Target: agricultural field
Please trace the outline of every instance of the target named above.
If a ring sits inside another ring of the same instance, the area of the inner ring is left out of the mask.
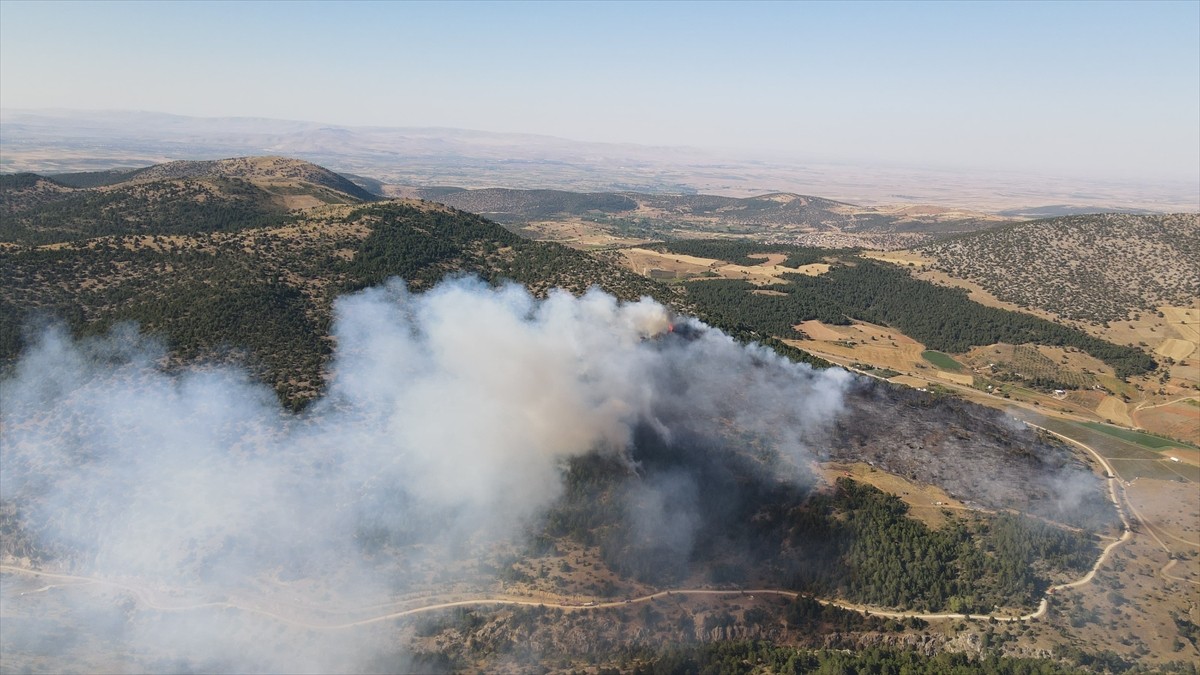
[[[964,370],[963,366],[951,356],[935,350],[926,350],[922,352],[922,358],[941,369],[956,372],[960,372]]]
[[[794,328],[808,336],[808,340],[785,340],[787,344],[801,349],[839,357],[901,372],[932,371],[922,356],[924,345],[891,328],[862,322],[855,322],[847,326],[830,325],[812,319],[798,324]]]
[[[1110,423],[1129,427],[1133,426],[1133,422],[1128,413],[1126,403],[1120,398],[1113,396],[1106,396],[1096,408],[1096,413]]]
[[[1036,345],[1013,345],[1001,343],[984,347],[974,348],[962,358],[970,367],[1000,381],[1029,381],[1048,389],[1089,389],[1098,382],[1093,373],[1102,372],[1111,374],[1112,370],[1099,360],[1077,351]]]
[[[536,220],[514,228],[520,235],[537,240],[558,243],[581,250],[598,250],[638,245],[648,243],[652,239],[623,233],[619,228],[604,226],[579,218],[571,218],[562,220]]]
[[[1077,421],[1043,415],[1019,409],[1011,409],[1012,414],[1087,445],[1104,457],[1111,465],[1117,476],[1126,482],[1143,479],[1200,483],[1200,457],[1194,448],[1177,448],[1159,444],[1165,440],[1098,423]]]
[[[1089,428],[1118,438],[1122,440],[1156,450],[1160,450],[1165,448],[1178,447],[1178,443],[1167,439],[1109,425],[1092,422],[1082,422],[1081,424]]]
[[[652,279],[663,280],[706,278],[739,279],[760,286],[785,283],[784,274],[800,274],[815,276],[828,272],[830,265],[822,263],[815,263],[791,268],[780,264],[787,257],[779,255],[764,255],[762,263],[754,265],[735,264],[715,259],[635,247],[619,249],[618,253],[623,259],[624,265],[634,272]]]

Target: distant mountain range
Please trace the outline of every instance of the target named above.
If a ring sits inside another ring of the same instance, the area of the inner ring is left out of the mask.
[[[887,166],[803,158],[774,159],[687,148],[584,142],[531,134],[498,133],[447,128],[349,127],[311,122],[250,118],[198,118],[145,112],[2,109],[0,113],[0,171],[30,171],[45,174],[138,167],[180,159],[217,158],[250,155],[288,155],[392,185],[490,187],[598,192],[699,193],[744,197],[773,192],[813,194],[856,204],[927,204],[986,212],[1012,210],[1023,215],[1048,204],[1089,212],[1124,210],[1193,211],[1200,207],[1200,187],[1194,184],[1145,184],[974,170]]]
[[[813,196],[779,192],[741,198],[701,194],[660,194],[631,192],[580,193],[556,190],[519,190],[499,188],[468,190],[459,188],[439,187],[391,190],[386,192],[430,200],[485,216],[502,223],[521,224],[550,219],[581,218],[607,224],[637,225],[646,237],[673,238],[682,232],[687,236],[736,233],[758,239],[785,238],[789,233],[834,232],[850,235],[939,234],[975,231],[1005,223],[1005,219],[991,215],[931,207],[888,208],[865,207]],[[869,245],[864,238],[858,245]]]

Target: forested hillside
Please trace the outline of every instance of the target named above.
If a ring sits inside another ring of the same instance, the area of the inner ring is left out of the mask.
[[[4,215],[0,225],[0,241],[26,245],[39,245],[113,235],[144,234],[166,235],[213,231],[226,231],[280,224],[288,218],[287,210],[274,203],[267,192],[245,180],[229,178],[208,180],[156,181],[95,190],[61,190],[50,193],[10,190],[4,190],[1,211]]]
[[[1004,342],[1014,344],[1029,343],[1075,347],[1109,364],[1122,377],[1145,373],[1157,367],[1153,359],[1139,349],[1109,343],[1069,327],[1026,314],[987,307],[970,300],[965,292],[914,279],[901,267],[843,255],[843,261],[820,276],[787,275],[787,283],[759,287],[737,279],[707,279],[685,283],[689,299],[724,324],[736,325],[761,334],[783,337],[800,337],[793,327],[800,322],[813,319],[832,324],[846,324],[853,319],[891,326],[933,349],[950,352],[966,352],[972,347]],[[796,250],[788,254],[801,262],[829,257],[830,251],[816,248],[806,255]],[[702,251],[697,243],[688,243],[691,250]]]
[[[292,405],[300,405],[317,394],[330,347],[326,339],[334,297],[399,276],[417,288],[429,286],[450,272],[476,273],[489,280],[514,279],[541,293],[556,285],[581,293],[594,283],[623,298],[651,295],[671,301],[664,287],[559,245],[527,241],[480,217],[415,202],[333,207],[317,212],[278,214],[278,219],[214,220],[220,210],[202,211],[211,217],[172,219],[156,231],[156,216],[145,214],[146,234],[123,234],[37,247],[25,245],[0,249],[0,359],[14,359],[22,344],[22,330],[40,320],[59,319],[83,334],[103,331],[119,321],[136,321],[149,333],[163,336],[179,358],[225,358],[234,348]],[[33,227],[22,240],[64,236]],[[170,208],[198,203],[187,199],[162,202]],[[138,201],[132,213],[143,214]]]

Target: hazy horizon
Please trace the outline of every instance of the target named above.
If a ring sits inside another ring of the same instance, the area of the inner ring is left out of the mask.
[[[250,4],[30,3],[5,1],[0,7],[0,104],[11,109],[141,110],[188,116],[311,120],[338,126],[433,127],[544,135],[581,141],[695,148],[744,156],[1008,171],[1136,181],[1198,181],[1200,173],[1200,3],[788,4],[268,3]]]

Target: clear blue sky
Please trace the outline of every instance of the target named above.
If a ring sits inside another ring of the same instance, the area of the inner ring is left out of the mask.
[[[407,3],[29,3],[1,0],[0,5],[0,105],[9,108],[135,109],[205,116],[252,116],[310,120],[349,125],[438,126],[550,134],[574,139],[726,148],[919,165],[1025,168],[1084,176],[1200,180],[1200,2],[930,3],[603,3],[595,4]]]

